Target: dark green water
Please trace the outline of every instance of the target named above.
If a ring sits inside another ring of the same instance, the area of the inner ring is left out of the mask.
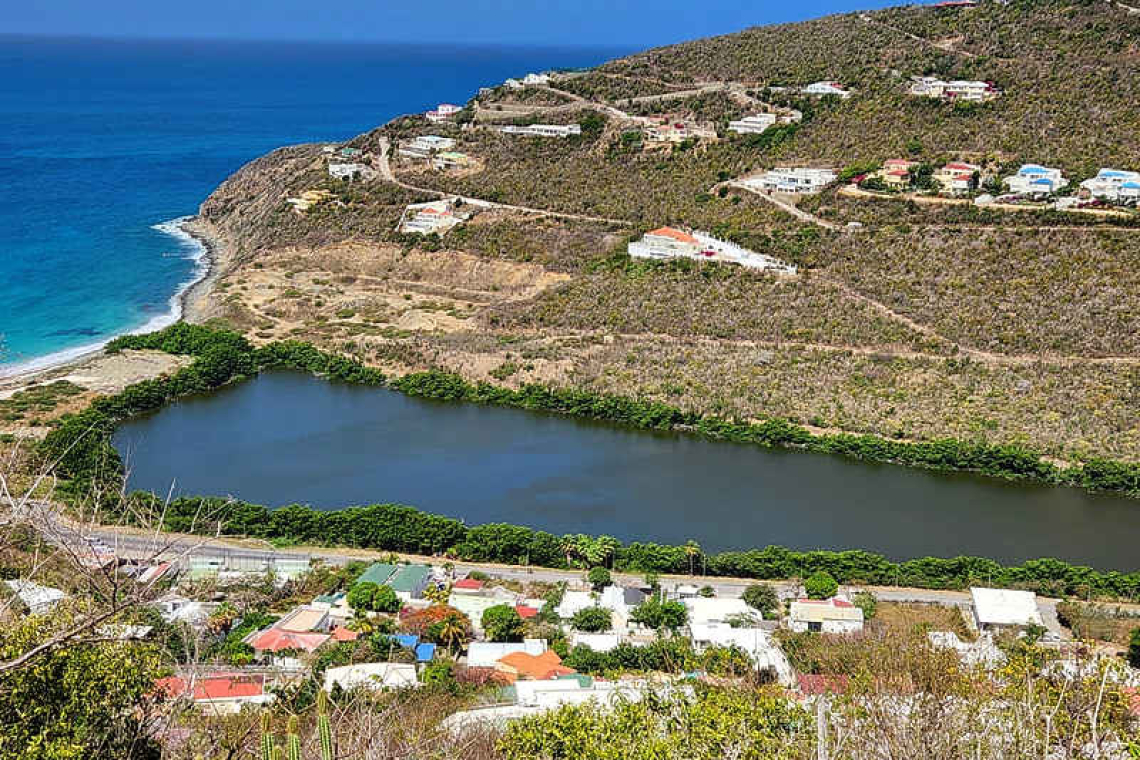
[[[131,488],[187,494],[226,495],[266,505],[301,503],[330,509],[356,504],[397,502],[479,523],[498,521],[528,525],[558,533],[578,532],[672,543],[695,539],[707,550],[783,545],[794,548],[871,549],[893,557],[976,555],[1011,562],[1048,555],[1105,569],[1140,568],[1140,501],[1067,489],[1008,483],[970,475],[940,474],[813,454],[653,434],[517,410],[421,401],[387,390],[331,384],[301,373],[271,373],[208,397],[186,401],[122,426],[114,440],[129,466]]]

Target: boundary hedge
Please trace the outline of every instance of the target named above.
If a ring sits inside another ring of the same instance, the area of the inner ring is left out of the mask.
[[[953,440],[907,443],[851,434],[814,435],[788,420],[733,421],[691,413],[657,402],[535,385],[514,390],[485,383],[471,384],[454,374],[433,370],[390,380],[377,370],[297,341],[276,342],[257,349],[237,333],[182,322],[158,332],[115,339],[106,350],[148,349],[195,357],[193,363],[171,375],[136,383],[114,396],[97,398],[85,411],[64,418],[39,447],[42,454],[68,482],[69,494],[78,499],[95,485],[105,488],[122,486],[122,463],[110,440],[116,424],[135,415],[155,410],[177,398],[208,391],[269,369],[292,369],[313,373],[332,380],[390,388],[412,396],[447,401],[498,405],[606,421],[643,429],[682,432],[741,443],[789,447],[943,471],[968,471],[1014,480],[1027,480],[1140,495],[1140,466],[1095,459],[1063,471],[1028,449]],[[521,526],[498,524],[473,526],[404,506],[383,504],[325,512],[295,505],[272,510],[263,506],[205,498],[177,499],[167,512],[167,529],[180,531],[211,530],[219,524],[227,534],[425,554],[444,552],[465,560],[567,568],[588,537],[562,537]],[[895,563],[878,554],[858,550],[798,552],[779,547],[705,555],[698,560],[713,575],[765,579],[803,577],[824,569],[842,582],[907,585],[929,588],[962,588],[975,582],[1026,587],[1052,595],[1079,594],[1131,598],[1140,596],[1140,573],[1102,572],[1052,559],[1033,560],[1012,568],[977,557],[924,558]],[[636,542],[626,545],[609,538],[608,560],[618,570],[684,573],[692,566],[691,548]],[[150,495],[134,494],[132,500],[155,499]]]

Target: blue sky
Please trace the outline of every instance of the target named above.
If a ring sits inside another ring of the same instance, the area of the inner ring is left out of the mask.
[[[125,37],[178,37],[283,40],[440,42],[643,47],[735,31],[753,25],[799,20],[833,13],[896,4],[901,0],[816,0],[808,3],[783,0],[594,0],[348,0],[329,2],[306,0],[195,0],[187,4],[160,0],[35,0],[7,3],[0,31],[21,34],[79,35]]]

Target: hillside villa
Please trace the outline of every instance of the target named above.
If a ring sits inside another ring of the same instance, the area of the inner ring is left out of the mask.
[[[246,705],[259,706],[273,702],[273,694],[266,690],[266,674],[230,673],[207,674],[198,676],[193,674],[169,676],[158,680],[155,685],[155,691],[172,700],[184,698],[191,700],[196,708],[209,715],[237,715]]]
[[[777,115],[773,113],[761,113],[752,115],[746,116],[741,119],[729,122],[728,126],[728,130],[739,134],[758,134],[763,132],[777,123],[778,119]]]
[[[365,164],[359,163],[337,163],[329,162],[327,169],[328,175],[335,179],[370,179],[376,177],[376,171],[371,167]]]
[[[1027,164],[1022,166],[1016,174],[1003,180],[1003,184],[1007,185],[1011,193],[1037,198],[1041,198],[1053,195],[1068,184],[1068,180],[1063,177],[1061,169],[1053,168],[1032,164]]]
[[[630,257],[663,260],[678,258],[685,258],[737,264],[748,268],[764,270],[787,274],[796,274],[796,267],[763,254],[757,253],[730,242],[716,238],[699,231],[686,231],[670,227],[662,227],[646,233],[640,240],[630,242],[627,249]]]
[[[808,85],[802,88],[801,92],[806,95],[815,96],[826,96],[831,95],[846,99],[850,97],[852,93],[841,85],[841,83],[834,81],[820,81]]]
[[[742,180],[741,183],[748,187],[769,192],[792,193],[818,193],[838,179],[838,174],[832,169],[820,169],[801,167],[777,167],[760,176]]]
[[[451,119],[462,110],[462,107],[454,104],[444,103],[440,103],[435,109],[427,111],[424,115],[428,121],[435,123],[436,122],[446,121]]]
[[[837,596],[827,600],[807,599],[798,599],[789,606],[788,627],[795,632],[814,632],[848,634],[862,631],[864,623],[864,614],[862,610],[846,599]]]
[[[564,138],[581,134],[581,128],[579,124],[558,125],[548,124],[533,124],[524,126],[512,125],[501,126],[496,129],[505,134],[538,137],[555,137]]]
[[[406,158],[422,160],[426,160],[436,153],[451,150],[455,145],[455,139],[434,135],[424,135],[402,142],[397,151],[398,155]]]
[[[933,179],[941,188],[943,192],[955,195],[967,194],[977,189],[982,167],[976,165],[960,162],[950,162],[939,169],[933,174]]]
[[[974,616],[974,624],[979,632],[996,632],[1006,630],[1018,631],[1030,626],[1042,626],[1043,622],[1036,600],[1036,595],[1030,591],[973,587],[970,591]]]
[[[1102,168],[1095,177],[1081,182],[1080,187],[1080,197],[1088,198],[1117,203],[1130,203],[1134,204],[1140,201],[1140,172]]]
[[[914,77],[908,91],[911,95],[951,101],[963,101],[982,102],[995,99],[1002,94],[991,82],[964,80],[945,81],[934,77]]]
[[[718,136],[714,127],[665,117],[659,123],[648,126],[645,130],[646,141],[653,143],[667,143],[672,144],[679,143],[692,139],[716,140]]]
[[[897,190],[909,187],[912,183],[912,172],[920,165],[915,161],[895,158],[887,160],[879,170],[873,173],[870,177],[881,180],[888,188]]]
[[[426,235],[431,233],[442,234],[470,218],[471,213],[459,210],[459,203],[457,199],[452,198],[416,204],[411,204],[406,207],[397,225],[397,230],[404,233]]]
[[[432,157],[431,162],[432,168],[438,170],[445,170],[455,168],[466,168],[472,166],[474,163],[473,159],[465,153],[453,151],[444,151]]]

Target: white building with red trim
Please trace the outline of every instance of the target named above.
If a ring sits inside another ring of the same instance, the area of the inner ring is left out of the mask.
[[[446,103],[441,103],[435,109],[425,112],[425,117],[432,122],[439,122],[451,119],[462,110],[462,107],[454,104]]]
[[[795,632],[813,632],[847,634],[860,632],[864,625],[864,612],[848,600],[837,596],[826,600],[806,599],[799,599],[791,603],[788,618],[788,627]]]

